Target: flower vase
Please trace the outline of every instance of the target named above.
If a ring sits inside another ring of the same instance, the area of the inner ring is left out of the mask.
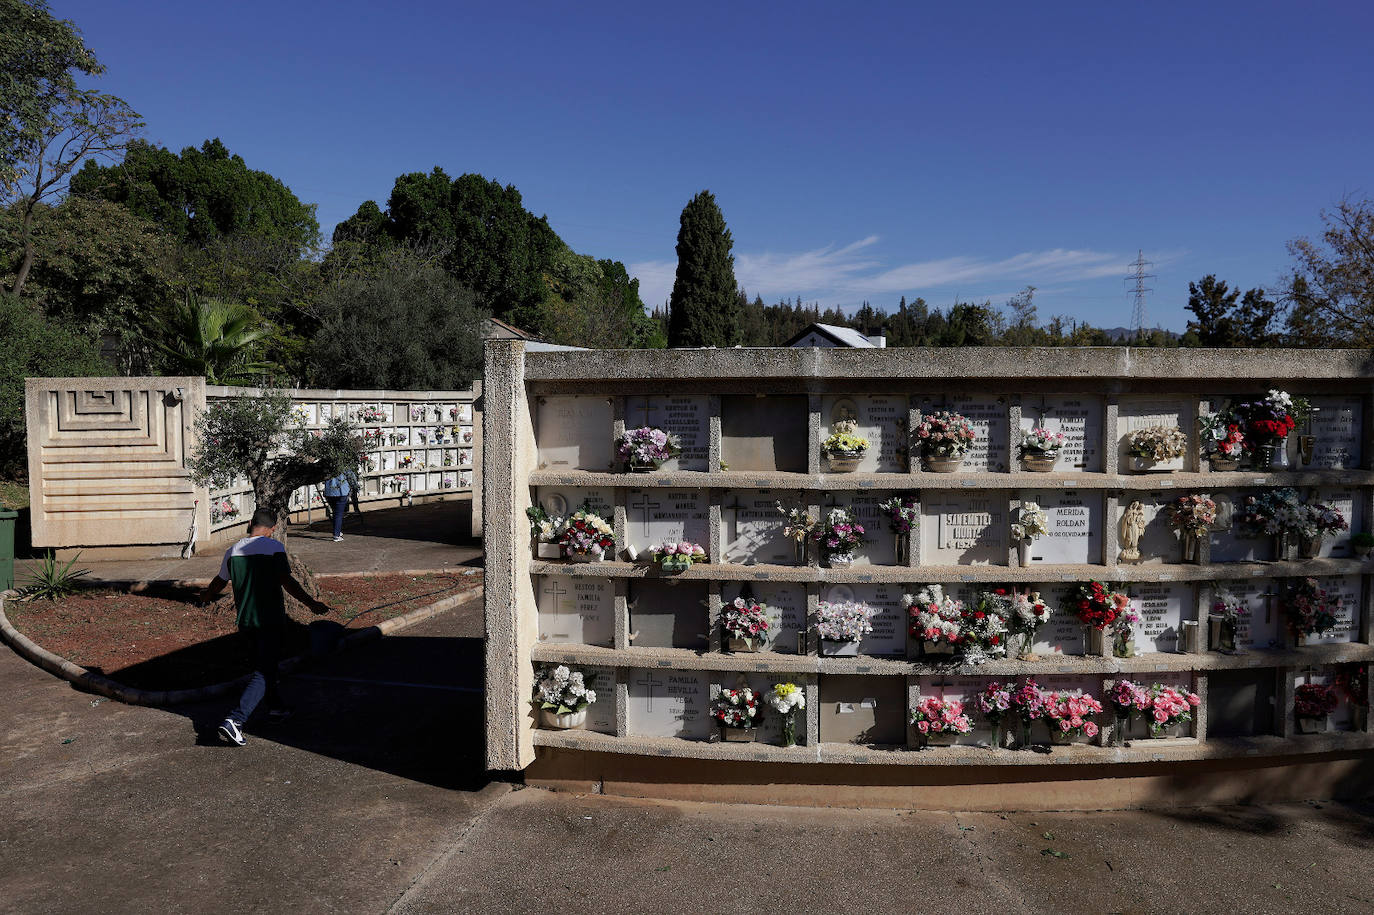
[[[690,568],[692,563],[690,559],[683,559],[675,557],[667,557],[660,561],[660,568],[664,574],[677,574],[685,571]]]
[[[808,562],[808,543],[804,540],[794,540],[794,557],[796,564],[805,566]]]
[[[653,472],[659,469],[659,462],[649,461],[635,461],[633,460],[629,462],[629,470],[634,473],[648,473]]]
[[[846,641],[820,638],[820,651],[823,656],[842,657],[858,656],[859,641]]]
[[[1183,537],[1183,556],[1184,562],[1201,563],[1200,537],[1197,534],[1191,533],[1186,533]]]
[[[1017,542],[1017,552],[1018,566],[1021,568],[1029,568],[1030,562],[1030,541],[1023,539]]]
[[[998,720],[991,723],[992,725],[992,739],[990,748],[996,750],[1002,749],[1005,743],[1005,735],[1002,723]]]
[[[1034,635],[1031,633],[1019,633],[1016,637],[1018,640],[1015,653],[1016,660],[1031,660],[1036,658],[1033,651],[1034,641]]]
[[[1300,535],[1298,546],[1298,553],[1301,559],[1308,560],[1318,558],[1321,550],[1323,540],[1322,536],[1319,534],[1314,536]]]
[[[1136,644],[1132,634],[1128,633],[1116,633],[1113,638],[1113,656],[1120,658],[1133,658],[1136,654]]]
[[[1032,739],[1032,723],[1023,720],[1018,722],[1018,726],[1017,749],[1024,750],[1031,749],[1034,745]]]
[[[1059,729],[1055,724],[1051,722],[1050,727],[1050,744],[1053,746],[1067,746],[1073,743],[1072,735]]]
[[[754,653],[762,650],[762,640],[754,638],[732,636],[728,638],[727,646],[729,651],[741,653]]]
[[[1021,458],[1024,469],[1029,472],[1046,473],[1053,471],[1058,458],[1057,452],[1047,452],[1043,453],[1026,453]]]
[[[796,712],[790,712],[782,716],[782,747],[793,747],[797,745],[796,734]]]
[[[1108,644],[1105,631],[1092,626],[1085,626],[1085,637],[1086,655],[1092,657],[1102,657],[1107,655]]]
[[[569,550],[567,554],[568,561],[572,563],[589,563],[599,561],[597,557],[589,551],[577,550]]]
[[[544,728],[562,730],[584,728],[588,711],[584,708],[578,711],[559,715],[554,710],[544,709],[540,710],[541,723]]]
[[[1273,540],[1274,561],[1288,561],[1290,553],[1290,539],[1287,533],[1274,535]]]
[[[850,553],[829,553],[826,558],[828,568],[835,569],[845,569],[851,567],[854,562],[854,556]]]
[[[894,534],[894,553],[897,565],[907,565],[910,561],[910,534]]]
[[[944,456],[927,454],[923,457],[926,472],[943,473],[952,473],[958,471],[963,459],[962,454],[950,456]]]
[[[720,728],[722,741],[727,742],[754,742],[757,728],[751,727],[730,727],[722,725]]]
[[[1210,469],[1214,472],[1229,472],[1236,471],[1239,467],[1239,459],[1214,454],[1209,457]]]
[[[1148,473],[1153,471],[1157,463],[1153,458],[1140,455],[1133,454],[1129,456],[1129,467],[1132,472],[1137,473]]]
[[[1316,717],[1300,716],[1295,716],[1296,729],[1297,733],[1306,735],[1323,733],[1328,730],[1329,716]]]
[[[847,473],[856,471],[863,457],[863,452],[828,452],[827,456],[830,471],[836,473]]]
[[[1130,719],[1130,715],[1116,715],[1109,739],[1109,745],[1113,747],[1124,747],[1127,737]]]
[[[940,732],[931,732],[925,735],[927,745],[933,747],[946,747],[955,745],[957,737],[956,733],[945,731]]]

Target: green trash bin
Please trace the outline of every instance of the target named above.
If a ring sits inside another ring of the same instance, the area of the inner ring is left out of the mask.
[[[18,513],[13,510],[9,510],[0,505],[0,591],[7,590],[14,587],[14,555],[15,533]]]

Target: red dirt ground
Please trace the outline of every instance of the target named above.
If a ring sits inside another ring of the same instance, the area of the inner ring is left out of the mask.
[[[197,607],[194,589],[165,588],[151,593],[131,593],[95,587],[60,601],[6,602],[5,612],[14,627],[48,651],[130,686],[148,689],[182,689],[233,679],[249,670],[246,645],[236,631],[232,598],[227,594],[211,605]],[[317,578],[321,596],[334,610],[321,618],[299,608],[288,611],[294,620],[291,638],[294,650],[305,650],[309,643],[308,625],[322,619],[349,630],[361,629],[464,592],[476,592],[483,580],[480,571],[470,574],[384,575],[362,578]]]

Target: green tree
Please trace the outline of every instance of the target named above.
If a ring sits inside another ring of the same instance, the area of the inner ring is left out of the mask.
[[[1195,320],[1188,321],[1187,330],[1195,335],[1202,347],[1231,347],[1237,345],[1238,337],[1234,314],[1240,294],[1240,289],[1230,289],[1225,281],[1218,281],[1214,274],[1209,274],[1196,283],[1190,282],[1187,309],[1194,314]]]
[[[26,377],[74,377],[108,375],[112,369],[100,356],[97,342],[77,327],[45,317],[31,305],[0,290],[0,338],[4,343],[0,348],[0,474],[10,479],[26,474],[27,458],[24,412]]]
[[[132,212],[155,223],[181,243],[198,248],[226,238],[245,236],[283,242],[299,257],[319,244],[319,230],[314,204],[302,203],[278,177],[248,167],[242,156],[233,155],[217,137],[176,154],[166,148],[140,141],[130,144],[121,164],[105,166],[89,161],[70,182],[73,194],[96,196],[124,205]]]
[[[1321,211],[1326,228],[1319,243],[1303,238],[1292,240],[1287,247],[1297,263],[1288,292],[1288,302],[1303,322],[1325,323],[1331,336],[1343,345],[1368,346],[1374,343],[1374,199],[1347,197],[1340,202],[1334,211]]]
[[[277,370],[273,364],[252,360],[255,349],[269,333],[257,312],[245,305],[189,295],[182,301],[171,306],[157,324],[155,344],[164,356],[169,374],[203,375],[209,384],[249,383]]]
[[[489,313],[479,306],[476,294],[453,279],[421,249],[402,245],[376,254],[369,263],[356,266],[323,291],[319,300],[320,325],[308,349],[312,384],[334,388],[437,390],[466,389],[482,370],[484,332]]]
[[[34,244],[44,255],[35,261],[21,298],[38,305],[49,318],[83,326],[89,334],[100,340],[119,372],[130,374],[150,374],[152,346],[147,334],[148,326],[172,298],[175,279],[175,247],[156,226],[113,203],[70,196],[54,207],[42,204],[34,216]],[[20,217],[14,208],[0,212],[0,282],[9,287],[20,264]]]
[[[732,237],[713,195],[704,189],[686,205],[681,214],[676,250],[678,265],[670,298],[669,345],[674,347],[733,346],[741,341],[742,331],[732,249]]]

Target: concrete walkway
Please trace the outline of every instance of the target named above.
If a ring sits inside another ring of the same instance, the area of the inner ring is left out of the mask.
[[[347,515],[342,543],[333,543],[331,522],[321,519],[312,524],[293,526],[289,532],[289,545],[315,572],[434,570],[481,563],[481,544],[470,537],[471,499],[458,499]],[[86,562],[78,560],[78,567],[91,569],[91,580],[209,580],[217,571],[224,551],[233,541],[203,549],[190,560],[172,559]],[[16,583],[23,584],[36,561],[23,559],[16,563]]]
[[[558,795],[489,780],[481,768],[481,607],[474,602],[369,646],[330,658],[286,682],[285,691],[298,713],[284,724],[252,731],[246,748],[220,747],[210,734],[223,709],[216,706],[163,710],[126,706],[81,694],[0,647],[0,863],[0,913],[407,912],[855,912],[1348,912],[1374,909],[1374,804],[1074,814],[976,814],[737,807]]]

